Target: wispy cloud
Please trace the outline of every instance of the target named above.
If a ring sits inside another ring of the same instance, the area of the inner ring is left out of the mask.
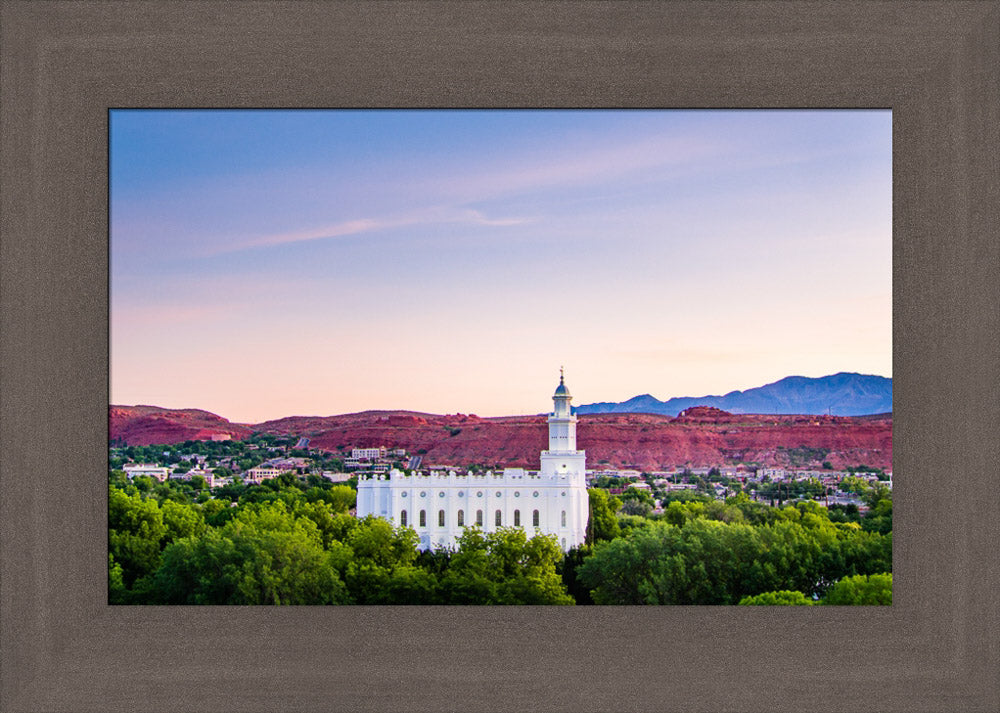
[[[436,188],[465,203],[495,199],[532,191],[618,182],[630,174],[638,175],[656,169],[676,168],[727,156],[731,159],[726,142],[717,138],[710,140],[695,136],[666,137],[652,136],[582,148],[578,146],[557,153],[510,157],[502,163],[481,167],[479,171],[469,171],[438,182]]]
[[[469,210],[464,212],[467,218],[467,222],[488,226],[511,226],[525,224],[530,222],[534,222],[534,219],[513,217],[509,218],[489,218],[479,211],[475,210]],[[462,222],[460,219],[448,222]]]
[[[642,173],[651,169],[689,166],[712,157],[729,155],[723,142],[693,136],[673,137],[654,136],[637,138],[584,148],[576,147],[556,153],[514,157],[459,173],[430,173],[417,185],[397,186],[398,192],[429,199],[431,206],[403,213],[359,216],[332,223],[258,235],[235,237],[229,241],[211,240],[200,250],[203,257],[223,255],[250,249],[280,246],[355,236],[420,225],[451,224],[491,227],[510,227],[538,221],[538,216],[494,216],[468,206],[534,191],[620,181],[623,176]],[[389,193],[397,192],[385,186]]]
[[[258,236],[237,242],[233,244],[216,248],[214,253],[223,253],[246,249],[281,245],[350,236],[408,224],[405,220],[390,220],[366,218],[360,218],[324,226],[295,231],[276,233]]]
[[[526,217],[490,217],[478,210],[447,207],[435,207],[421,211],[398,216],[356,218],[324,226],[256,236],[222,245],[211,245],[202,255],[206,257],[221,255],[249,249],[279,246],[346,237],[417,225],[450,224],[463,224],[493,227],[506,227],[524,224],[537,219]]]

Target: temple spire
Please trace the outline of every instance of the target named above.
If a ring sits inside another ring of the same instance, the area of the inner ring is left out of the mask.
[[[564,379],[564,368],[560,366],[560,380],[553,395],[553,402],[554,408],[549,418],[550,443],[548,451],[563,453],[576,451],[576,419],[572,413],[571,403],[572,397]]]

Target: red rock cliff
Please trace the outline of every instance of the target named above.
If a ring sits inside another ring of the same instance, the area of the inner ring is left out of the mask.
[[[588,467],[630,467],[649,471],[681,466],[693,467],[745,463],[784,467],[820,467],[824,460],[836,468],[859,464],[892,468],[892,416],[863,417],[736,415],[706,407],[693,407],[676,418],[644,414],[593,414],[579,417],[578,446],[586,451]],[[234,424],[211,413],[195,410],[171,411],[154,407],[111,407],[111,438],[137,445],[196,440],[223,433],[242,439],[253,431],[310,438],[310,446],[335,451],[352,447],[386,446],[424,455],[424,464],[482,465],[538,468],[540,451],[548,447],[545,416],[482,418],[472,415],[436,415],[397,411],[376,411],[325,417],[290,417],[251,426]]]

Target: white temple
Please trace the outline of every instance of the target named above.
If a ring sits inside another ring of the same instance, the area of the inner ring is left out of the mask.
[[[585,452],[576,448],[576,418],[570,410],[571,396],[562,375],[553,396],[554,410],[549,416],[549,449],[541,452],[539,472],[509,467],[498,473],[488,471],[485,475],[461,474],[451,471],[446,474],[408,475],[397,470],[361,479],[358,484],[357,516],[375,515],[416,529],[421,549],[454,547],[464,527],[477,526],[485,532],[492,532],[502,527],[522,527],[529,538],[537,533],[554,534],[564,551],[583,543],[588,520],[589,504],[585,481]]]

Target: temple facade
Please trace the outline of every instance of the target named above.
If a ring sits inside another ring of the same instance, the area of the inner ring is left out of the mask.
[[[411,526],[418,534],[420,549],[452,548],[465,527],[476,526],[485,532],[492,532],[502,527],[521,527],[529,537],[537,533],[553,534],[564,551],[584,542],[589,510],[585,479],[585,452],[576,448],[576,417],[570,409],[571,396],[562,376],[553,396],[554,408],[548,419],[550,448],[540,453],[540,469],[536,472],[514,467],[478,475],[472,473],[422,474],[408,475],[398,470],[365,478],[358,482],[357,516],[377,515],[399,525]]]

